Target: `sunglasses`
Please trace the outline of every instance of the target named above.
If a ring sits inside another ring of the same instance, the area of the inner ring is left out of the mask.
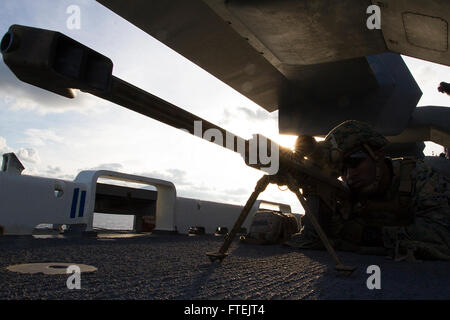
[[[343,161],[343,168],[344,170],[350,168],[357,168],[361,163],[362,162],[368,158],[368,154],[362,151],[357,151],[359,152],[355,152],[346,157]]]

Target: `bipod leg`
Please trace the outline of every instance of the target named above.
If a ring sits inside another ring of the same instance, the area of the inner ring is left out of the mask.
[[[270,183],[270,179],[268,175],[264,175],[257,183],[255,189],[247,201],[232,229],[229,234],[225,235],[225,240],[218,252],[210,252],[206,254],[210,258],[211,262],[219,261],[220,263],[227,255],[227,251],[237,233],[240,229],[242,225],[247,217],[253,205],[258,197],[260,193],[264,191],[269,183]]]
[[[318,204],[309,205],[310,202],[319,201],[319,199],[315,196],[310,196],[311,200],[306,201],[302,194],[300,194],[299,188],[290,189],[295,193],[301,204],[305,210],[305,213],[312,224],[315,230],[319,236],[322,242],[331,256],[332,256],[336,264],[335,269],[342,272],[351,273],[357,268],[352,266],[347,266],[342,263],[336,253],[334,249],[331,245],[328,238],[320,225],[317,220],[313,210],[319,209]],[[315,199],[312,198],[315,197]]]

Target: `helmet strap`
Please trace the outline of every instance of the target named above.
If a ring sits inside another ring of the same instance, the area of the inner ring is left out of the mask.
[[[373,152],[372,148],[366,144],[363,144],[364,149],[366,150],[375,163],[375,178],[373,182],[369,185],[363,188],[361,191],[362,194],[372,194],[379,191],[380,184],[382,177],[382,166],[383,158],[378,156]]]

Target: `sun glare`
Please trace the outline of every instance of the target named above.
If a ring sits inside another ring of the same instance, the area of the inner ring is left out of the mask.
[[[295,145],[295,143],[297,136],[293,135],[286,135],[278,134],[274,140],[279,144],[284,147],[288,148],[293,149]],[[325,138],[321,137],[316,136],[314,137],[316,141],[323,141],[324,139]]]
[[[292,149],[294,148],[295,143],[297,136],[291,135],[284,135],[278,134],[275,139],[277,143],[284,147]]]

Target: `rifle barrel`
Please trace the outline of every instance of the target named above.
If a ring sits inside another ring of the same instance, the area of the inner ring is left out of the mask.
[[[58,32],[42,29],[17,25],[13,25],[1,41],[1,49],[5,63],[18,78],[23,81],[69,98],[74,98],[71,88],[76,88],[112,102],[176,128],[185,130],[194,135],[227,148],[235,152],[240,153],[247,165],[257,169],[261,169],[266,166],[260,163],[259,140],[255,141],[258,155],[254,164],[249,162],[251,148],[250,141],[242,138],[210,122],[112,75],[113,63],[109,58]],[[287,148],[279,147],[280,171],[288,172],[305,183],[309,183],[313,179],[333,188],[339,195],[344,196],[348,194],[348,190],[338,181],[322,173],[319,169],[307,166]],[[216,141],[210,141],[209,137],[205,138],[204,132],[211,129],[217,130],[227,141],[225,146]],[[266,154],[272,151],[272,141],[266,138]],[[201,122],[201,126],[196,126],[196,122]]]

